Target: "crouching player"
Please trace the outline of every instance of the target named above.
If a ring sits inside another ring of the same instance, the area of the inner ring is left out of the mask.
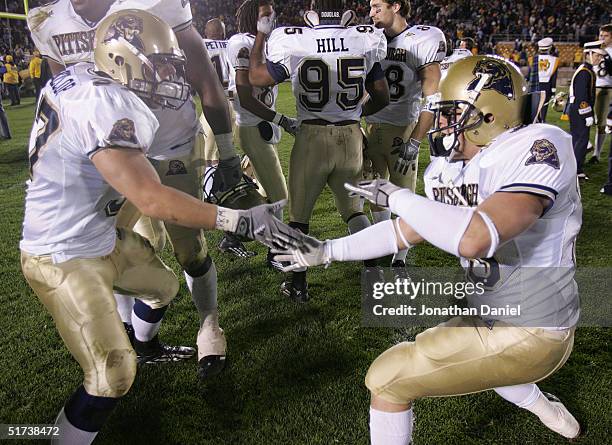
[[[479,317],[457,317],[419,334],[413,342],[400,343],[387,350],[374,361],[366,375],[366,385],[371,393],[370,426],[372,444],[408,444],[412,437],[413,422],[412,403],[418,398],[460,395],[493,389],[505,399],[536,414],[545,426],[567,438],[578,437],[580,430],[579,424],[566,407],[553,396],[543,394],[535,383],[548,377],[563,365],[571,353],[579,309],[573,250],[581,224],[582,210],[575,174],[576,164],[569,135],[556,127],[543,124],[523,125],[527,86],[517,68],[500,58],[478,56],[456,61],[441,84],[441,100],[435,106],[435,123],[430,135],[433,159],[425,174],[427,199],[383,180],[345,186],[353,193],[397,214],[399,219],[382,222],[348,237],[323,242],[310,238],[310,249],[281,252],[275,259],[292,263],[287,269],[351,260],[362,260],[390,255],[401,249],[425,241],[460,258],[467,271],[476,272],[479,263],[486,265],[489,274],[485,292],[468,303],[477,307],[481,304],[500,306],[521,304],[523,313],[535,317],[519,326],[502,317],[485,321]],[[547,274],[533,273],[535,267],[547,267]]]

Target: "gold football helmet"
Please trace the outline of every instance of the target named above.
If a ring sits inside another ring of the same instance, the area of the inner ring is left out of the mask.
[[[462,59],[452,64],[445,79],[440,84],[440,100],[431,106],[434,116],[434,125],[429,134],[430,145],[432,156],[448,156],[452,150],[459,150],[459,135],[463,134],[465,139],[479,146],[485,146],[501,133],[523,124],[528,94],[527,84],[519,70],[516,66],[500,57],[492,56],[475,56]]]
[[[186,59],[170,26],[155,16],[142,10],[128,9],[113,13],[104,19],[99,25],[96,32],[94,58],[97,69],[106,73],[115,80],[124,85],[145,100],[167,108],[178,109],[190,98],[190,86],[186,83],[185,68]]]

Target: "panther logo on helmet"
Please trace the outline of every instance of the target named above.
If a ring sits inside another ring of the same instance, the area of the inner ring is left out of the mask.
[[[504,96],[509,100],[513,100],[515,97],[511,75],[507,67],[501,62],[491,58],[488,58],[478,61],[472,72],[476,76],[467,87],[468,91],[475,89],[480,80],[479,74],[488,74],[490,77],[481,90],[493,90]]]
[[[104,40],[106,42],[115,39],[123,38],[140,50],[144,51],[145,46],[140,36],[144,29],[143,20],[139,17],[130,14],[119,17],[109,28]]]

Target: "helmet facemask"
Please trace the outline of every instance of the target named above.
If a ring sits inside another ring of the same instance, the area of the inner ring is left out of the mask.
[[[464,100],[454,100],[452,101],[440,101],[431,108],[434,114],[434,122],[432,128],[428,133],[431,155],[435,157],[448,157],[453,151],[461,153],[459,136],[466,131],[477,128],[484,121],[484,116],[475,106]]]

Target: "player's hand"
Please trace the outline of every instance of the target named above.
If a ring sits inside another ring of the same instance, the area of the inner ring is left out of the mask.
[[[605,133],[608,134],[612,134],[612,118],[608,118],[606,122]]]
[[[211,194],[221,193],[230,189],[238,183],[242,177],[242,172],[240,163],[240,159],[237,155],[227,159],[219,161],[217,168],[214,174]]]
[[[358,196],[366,199],[379,207],[385,208],[389,208],[389,198],[392,193],[403,189],[393,184],[387,180],[381,179],[377,179],[372,181],[362,181],[357,184],[359,185],[353,185],[349,183],[345,183],[344,186],[349,192],[350,197]]]
[[[296,134],[299,128],[298,120],[284,115],[282,115],[279,121],[279,126],[280,126],[288,133],[295,137]]]
[[[594,118],[591,116],[585,118],[585,124],[587,127],[591,127],[594,123]]]
[[[409,169],[416,161],[418,157],[420,141],[410,137],[409,141],[408,141],[398,146],[393,150],[391,152],[392,155],[398,155],[398,158],[394,166],[394,170],[398,172],[403,175],[406,175]]]
[[[290,227],[277,219],[274,215],[287,204],[287,199],[270,204],[260,205],[247,210],[243,210],[239,211],[239,219],[234,233],[260,242],[271,248],[288,249],[296,249],[303,248],[305,235],[301,232]]]
[[[273,30],[275,26],[275,14],[273,11],[272,14],[265,16],[259,18],[257,22],[257,31],[269,36]]]
[[[275,248],[271,250],[275,255],[274,259],[280,263],[290,263],[280,269],[284,272],[290,272],[305,267],[311,267],[325,264],[326,268],[332,262],[329,241],[322,242],[315,238],[304,235],[304,246],[300,249],[279,249]]]

